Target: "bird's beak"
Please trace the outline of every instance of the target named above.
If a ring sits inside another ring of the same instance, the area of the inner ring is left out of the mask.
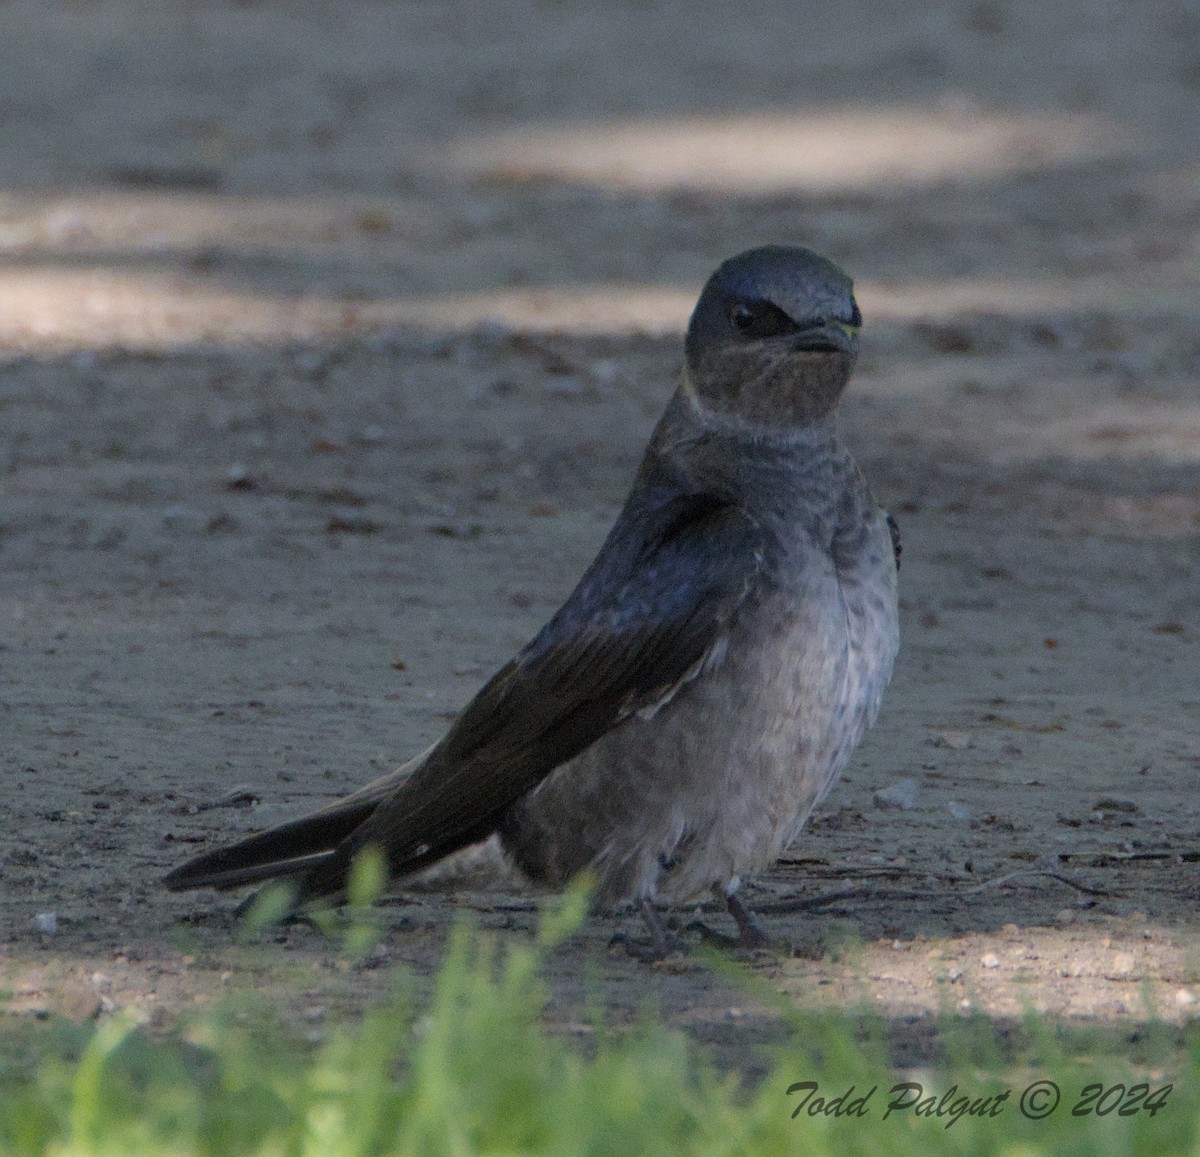
[[[793,340],[793,349],[804,352],[855,353],[858,347],[858,327],[847,323],[831,319],[801,331]]]

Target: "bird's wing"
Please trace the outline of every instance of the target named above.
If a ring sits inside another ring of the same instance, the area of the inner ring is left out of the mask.
[[[440,742],[421,760],[322,811],[192,860],[166,878],[171,887],[231,886],[277,875],[299,876],[302,900],[341,891],[354,855],[369,844],[382,849],[393,877],[408,875],[492,834],[509,808],[556,767],[574,757],[631,714],[657,702],[699,669],[762,572],[764,537],[759,525],[735,505],[709,495],[678,495],[621,516],[597,558],[564,605],[536,637],[483,687]]]
[[[421,766],[344,841],[329,860],[314,868],[302,883],[303,895],[321,895],[341,888],[353,856],[369,844],[383,849],[393,877],[412,873],[493,832],[508,809],[555,768],[571,759],[632,713],[658,701],[699,668],[752,588],[762,568],[763,534],[757,523],[735,506],[707,495],[679,496],[635,518],[622,518],[579,586],[545,628],[479,692]]]
[[[890,535],[896,569],[900,569],[903,550],[901,535],[897,521],[889,512],[885,516]]]

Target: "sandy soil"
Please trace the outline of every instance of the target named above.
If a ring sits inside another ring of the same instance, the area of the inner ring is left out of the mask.
[[[1145,1017],[1147,993],[1166,1018],[1184,1022],[1200,1008],[1196,924],[1200,682],[1197,547],[1200,537],[1200,11],[1181,0],[969,3],[738,6],[352,3],[29,3],[0,10],[0,639],[6,832],[0,847],[0,955],[13,1014],[57,1007],[78,1018],[132,1004],[159,1025],[251,978],[313,1027],[384,989],[388,968],[339,969],[333,946],[300,927],[258,956],[236,946],[228,898],[167,895],[156,879],[199,847],[312,807],[421,749],[569,591],[611,522],[680,361],[679,339],[694,293],[720,258],[763,240],[808,242],[852,271],[867,320],[865,355],[844,407],[844,432],[904,530],[903,654],[880,724],[792,853],[750,896],[799,956],[753,962],[775,989],[818,1008],[872,999],[919,1058],[941,1007],[1016,1015],[1025,999],[1054,1016],[1120,1025]],[[604,948],[633,918],[596,919],[550,960],[555,1022],[573,1025],[591,971],[618,1022],[647,1005],[748,1066],[751,1047],[781,1031],[770,1015],[698,964],[648,969]],[[529,895],[407,893],[384,911],[389,927],[373,960],[429,972],[459,911],[522,939],[537,917]],[[917,789],[905,808],[875,796],[906,779]]]

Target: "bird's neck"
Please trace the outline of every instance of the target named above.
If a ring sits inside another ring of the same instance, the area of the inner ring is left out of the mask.
[[[798,416],[792,407],[729,409],[713,406],[700,396],[685,366],[678,387],[660,422],[655,440],[665,443],[687,443],[698,438],[728,440],[752,447],[755,454],[767,459],[780,455],[791,457],[798,452],[819,457],[832,450],[837,441],[836,426],[836,399],[812,413]]]
[[[835,409],[816,420],[790,426],[761,425],[733,415],[716,412],[699,404],[684,381],[672,399],[656,430],[647,454],[648,463],[655,460],[677,479],[676,485],[724,494],[738,501],[748,495],[774,493],[785,504],[807,478],[831,480],[854,466],[837,435]]]

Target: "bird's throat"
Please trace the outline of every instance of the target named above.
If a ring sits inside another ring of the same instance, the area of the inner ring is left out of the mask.
[[[817,354],[796,354],[761,360],[754,366],[708,366],[699,382],[685,366],[681,381],[681,391],[699,418],[777,436],[824,421],[832,414],[847,383],[854,361],[848,355],[821,353]]]

